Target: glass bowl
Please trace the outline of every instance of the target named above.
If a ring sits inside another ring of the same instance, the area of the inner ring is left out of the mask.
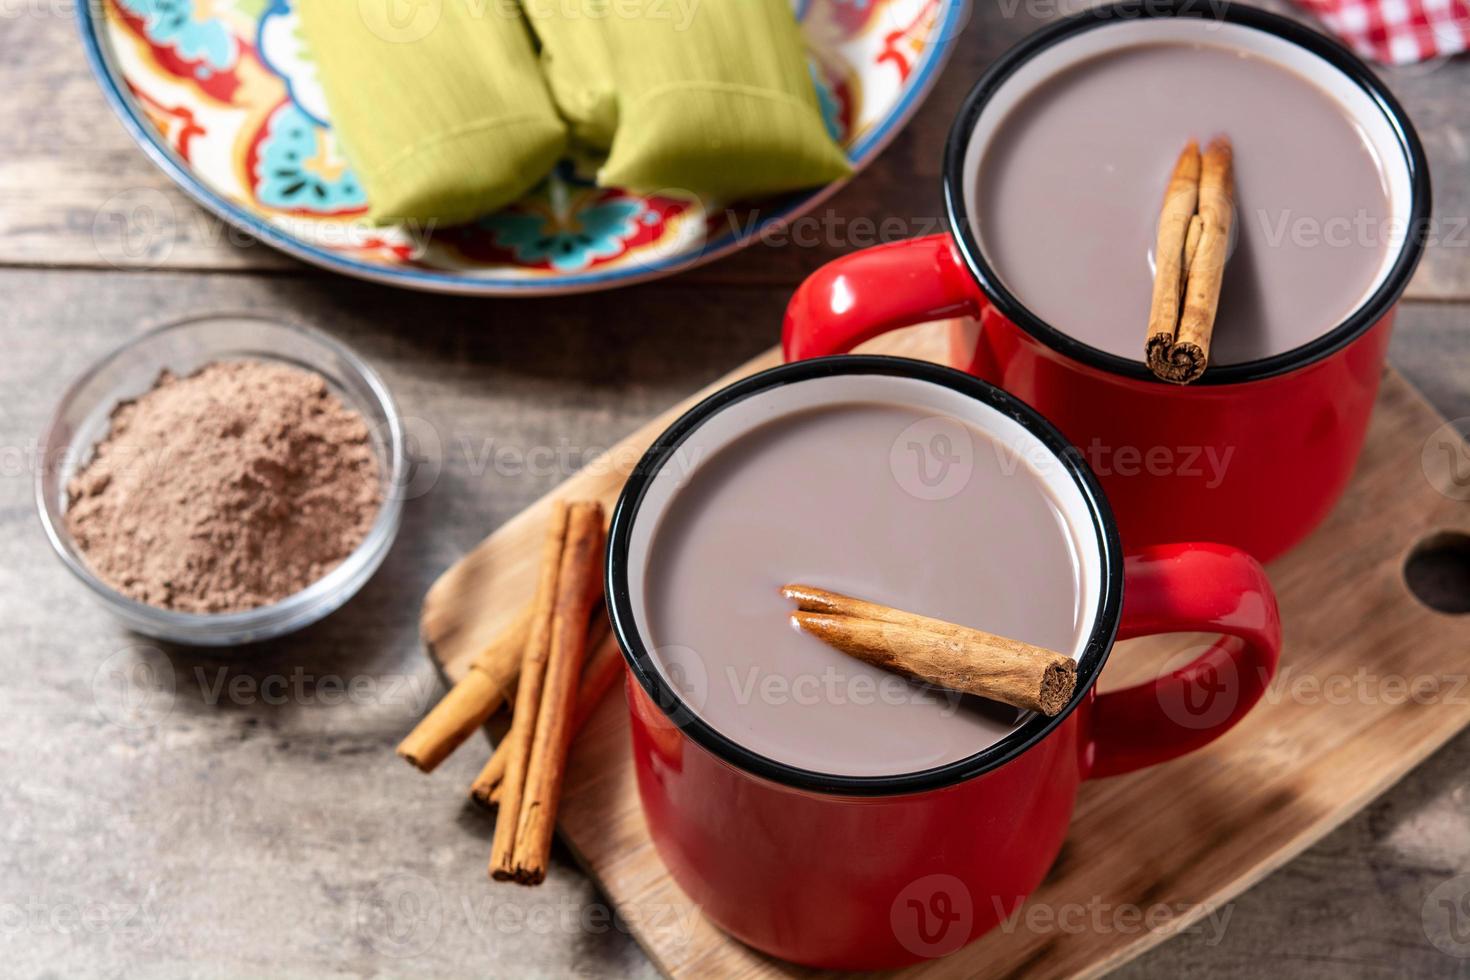
[[[406,470],[405,442],[400,417],[389,392],[375,371],[346,347],[320,331],[245,314],[225,314],[181,320],[150,331],[111,352],[72,383],[63,396],[43,438],[36,487],[38,508],[47,536],[62,561],[127,629],[162,640],[197,646],[232,646],[277,637],[313,624],[341,606],[362,587],[382,563],[399,529],[403,500],[398,492]],[[164,368],[184,376],[214,360],[254,359],[275,361],[318,372],[347,406],[361,413],[368,426],[382,486],[381,508],[365,539],[343,562],[308,587],[274,604],[243,611],[212,614],[180,612],[148,605],[121,594],[101,580],[87,564],[66,527],[67,483],[109,430],[111,413],[118,403],[149,391]]]

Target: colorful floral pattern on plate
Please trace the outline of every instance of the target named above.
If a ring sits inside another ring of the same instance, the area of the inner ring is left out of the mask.
[[[106,92],[135,138],[185,190],[222,219],[297,257],[336,271],[414,288],[485,295],[536,295],[594,290],[659,278],[729,253],[819,204],[837,185],[739,208],[597,187],[591,178],[596,162],[568,158],[522,201],[471,224],[454,228],[372,227],[365,222],[366,199],[330,128],[330,113],[293,13],[293,0],[101,0],[77,5],[88,52]],[[792,0],[805,37],[824,119],[859,171],[894,137],[924,98],[965,22],[966,0]]]

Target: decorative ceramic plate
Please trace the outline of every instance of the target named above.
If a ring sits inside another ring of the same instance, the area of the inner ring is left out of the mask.
[[[196,200],[224,220],[291,255],[335,271],[413,288],[483,295],[541,295],[602,289],[655,279],[728,254],[817,205],[841,185],[732,208],[678,197],[646,196],[595,186],[595,161],[567,159],[525,199],[469,225],[427,233],[367,225],[364,191],[339,150],[313,63],[297,29],[292,0],[98,0],[77,5],[88,55],[106,93],[132,135],[162,169]],[[794,0],[827,122],[858,172],[895,136],[926,96],[966,20],[967,0]]]

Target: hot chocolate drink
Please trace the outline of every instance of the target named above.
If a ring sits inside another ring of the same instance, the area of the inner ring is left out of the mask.
[[[1141,361],[1153,278],[1152,254],[1163,191],[1185,141],[1227,136],[1235,150],[1236,242],[1225,271],[1211,361],[1218,364],[1240,363],[1290,351],[1331,330],[1367,298],[1392,247],[1389,199],[1380,163],[1363,132],[1340,103],[1309,79],[1255,54],[1207,43],[1157,42],[1112,49],[1066,68],[1027,92],[998,123],[980,159],[972,211],[985,254],[1007,288],[1032,312],[1060,331],[1103,351]]]
[[[777,415],[711,452],[696,430],[679,455],[698,462],[680,483],[653,530],[643,582],[646,642],[660,671],[705,722],[751,751],[799,768],[835,775],[872,776],[918,772],[971,756],[1012,731],[1020,713],[998,704],[924,688],[840,653],[790,626],[791,603],[778,592],[785,582],[804,582],[1026,641],[1077,657],[1091,612],[1077,539],[1034,454],[1021,453],[980,428],[925,408],[890,402],[841,402]],[[1055,458],[1047,458],[1054,480],[1064,471]]]

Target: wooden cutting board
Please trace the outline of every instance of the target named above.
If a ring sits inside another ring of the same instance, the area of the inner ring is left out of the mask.
[[[1115,967],[1202,918],[1321,838],[1470,723],[1470,690],[1462,682],[1469,634],[1466,618],[1437,614],[1419,603],[1404,585],[1403,564],[1416,543],[1446,529],[1470,533],[1470,505],[1437,492],[1420,458],[1442,420],[1400,376],[1388,370],[1358,474],[1331,519],[1302,546],[1270,567],[1286,625],[1281,674],[1253,713],[1231,733],[1199,753],[1152,769],[1083,786],[1068,844],[1046,882],[1013,921],[946,959],[914,968],[913,975],[1030,976],[1096,975]],[[726,937],[694,911],[656,855],[639,809],[622,691],[607,698],[576,742],[560,822],[562,837],[617,907],[650,957],[669,976],[773,977],[805,971],[771,960]],[[530,596],[547,503],[544,499],[506,524],[437,580],[424,602],[422,630],[428,651],[450,680],[459,678],[476,652]],[[1199,637],[1164,637],[1119,644],[1101,680],[1104,690],[1138,682]],[[888,335],[865,350],[942,360],[944,324]],[[621,486],[620,472],[574,475],[555,495],[613,503]],[[612,454],[628,467],[692,399],[630,435]],[[718,381],[717,387],[780,361],[773,349]],[[1131,906],[1156,916],[1152,929],[1112,915]],[[1082,928],[1058,926],[1051,916],[1067,911],[1081,916]],[[1100,909],[1108,926],[1090,926]],[[1406,697],[1402,684],[1422,693]]]

